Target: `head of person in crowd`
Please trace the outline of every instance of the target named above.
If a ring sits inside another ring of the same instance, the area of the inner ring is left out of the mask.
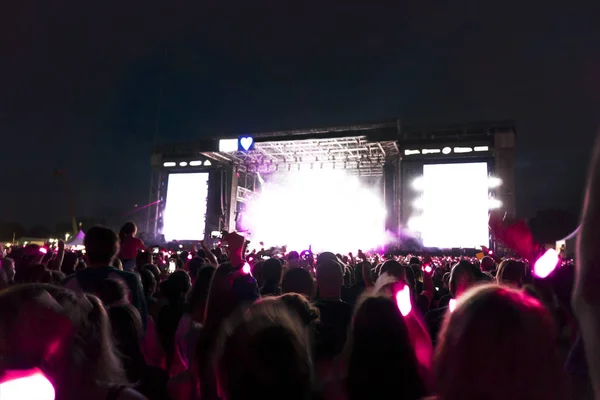
[[[137,233],[137,226],[132,222],[126,222],[121,228],[119,232],[119,238],[122,244],[126,239],[127,239],[131,237],[135,237]]]
[[[287,265],[289,269],[299,268],[300,264],[300,257],[299,253],[295,251],[292,251],[287,254]]]
[[[140,266],[148,265],[149,264],[153,264],[153,258],[151,253],[146,251],[138,251],[136,257],[135,265],[139,267]]]
[[[449,281],[449,289],[452,297],[457,298],[476,282],[473,267],[471,263],[465,260],[462,260],[454,266],[451,271]]]
[[[7,289],[0,293],[0,309],[4,310],[0,322],[0,347],[2,354],[0,358],[0,371],[7,369],[25,369],[37,367],[42,369],[54,386],[57,399],[73,400],[83,398],[103,398],[109,386],[122,384],[127,381],[114,348],[107,315],[99,299],[91,294],[77,294],[65,288],[44,284],[24,284]]]
[[[155,265],[150,263],[148,263],[138,267],[138,271],[147,270],[153,274],[156,282],[158,286],[158,284],[161,280],[161,272],[159,268]]]
[[[522,262],[514,260],[504,260],[499,264],[496,277],[498,284],[513,286],[519,288],[523,286],[526,274],[525,268],[526,268],[525,264]]]
[[[115,268],[120,269],[118,270],[123,270],[123,265],[120,259],[116,257],[115,257],[112,262],[111,265]]]
[[[28,264],[26,265],[22,265],[16,272],[14,280],[18,283],[31,283],[42,282],[46,280],[44,283],[50,283],[47,278],[47,273],[48,271],[45,265],[41,264]]]
[[[297,293],[288,293],[273,299],[276,301],[280,301],[296,313],[304,325],[308,327],[317,324],[319,321],[320,314],[319,309],[312,305],[306,297]]]
[[[491,273],[496,270],[496,266],[495,262],[493,258],[488,256],[486,256],[481,259],[480,266],[481,271],[485,273]]]
[[[15,274],[15,264],[13,259],[8,257],[3,257],[5,258],[0,259],[1,267],[6,277],[7,281],[8,284],[12,284],[14,282]]]
[[[395,277],[399,280],[404,281],[406,278],[406,269],[403,265],[398,262],[394,260],[387,260],[381,265],[380,275],[386,274],[386,273]]]
[[[93,294],[97,296],[102,301],[105,306],[109,306],[129,303],[128,297],[128,289],[122,281],[115,279],[108,278],[96,282],[92,290]]]
[[[314,281],[312,275],[306,270],[299,268],[294,268],[288,270],[285,274],[282,281],[282,293],[297,293],[302,295],[309,300],[314,296]]]
[[[264,285],[263,270],[264,266],[264,262],[265,261],[261,260],[254,264],[251,268],[251,270],[252,274],[256,280],[259,287],[261,287]]]
[[[146,298],[150,297],[154,295],[157,289],[157,282],[155,277],[153,273],[148,269],[141,269],[139,272],[142,285],[144,290],[144,294]]]
[[[409,332],[406,322],[394,300],[382,292],[378,295],[367,295],[359,300],[354,313],[350,336],[347,343],[348,347],[348,357],[346,387],[348,400],[385,399],[418,399],[427,394],[424,383],[419,373],[419,365],[409,336]]]
[[[187,303],[188,311],[195,322],[204,323],[205,314],[210,284],[213,276],[216,269],[212,266],[207,265],[197,270],[196,279],[189,294]]]
[[[86,254],[90,264],[90,267],[101,266],[103,267],[111,265],[119,250],[119,240],[116,234],[109,228],[99,226],[95,226],[88,230],[84,239],[84,243],[86,250]]]
[[[189,273],[190,277],[192,280],[192,282],[195,282],[198,273],[206,264],[204,257],[196,256],[189,261],[188,266]]]
[[[263,266],[263,274],[264,284],[261,290],[261,295],[279,295],[281,291],[280,286],[281,283],[283,270],[281,262],[276,258],[271,258],[266,260]]]
[[[317,286],[319,290],[319,297],[322,299],[340,300],[341,294],[341,289],[344,284],[343,266],[336,261],[332,260],[327,260],[317,264],[316,271],[316,276]]]
[[[523,399],[565,399],[561,363],[558,355],[556,329],[548,310],[537,300],[518,290],[496,285],[489,284],[473,288],[459,298],[455,311],[447,314],[440,333],[434,364],[436,392],[440,400],[469,399]]]
[[[118,304],[107,307],[107,311],[115,343],[129,382],[136,382],[142,377],[146,364],[142,350],[141,343],[143,329],[142,322],[140,315],[136,308],[129,304]]]
[[[254,304],[246,312],[240,313],[227,320],[223,327],[215,353],[215,367],[217,378],[219,395],[224,400],[239,400],[264,398],[265,394],[288,400],[306,400],[311,393],[313,371],[307,330],[298,317],[286,306],[278,302],[271,301]]]
[[[61,268],[62,272],[64,272],[67,276],[75,273],[75,270],[78,263],[79,259],[76,253],[70,251],[66,251],[64,254],[63,261]]]

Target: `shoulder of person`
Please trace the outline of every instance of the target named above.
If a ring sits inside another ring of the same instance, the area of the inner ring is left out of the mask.
[[[133,389],[129,388],[124,388],[119,394],[116,399],[117,400],[148,400],[144,395]]]

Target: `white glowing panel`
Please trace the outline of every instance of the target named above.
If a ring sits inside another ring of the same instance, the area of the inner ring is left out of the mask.
[[[423,211],[420,228],[424,246],[428,247],[449,248],[474,248],[483,245],[489,245],[488,232],[488,176],[487,163],[459,163],[457,164],[446,164],[424,165],[423,170]]]
[[[208,183],[209,173],[180,173],[169,175],[167,189],[166,204],[163,216],[163,233],[167,241],[174,240],[200,240],[204,239],[205,226],[205,218],[207,209]]]
[[[261,191],[248,205],[243,220],[243,225],[251,234],[252,243],[264,242],[265,247],[287,245],[289,250],[303,251],[311,246],[314,251],[355,252],[359,249],[363,250],[376,248],[386,242],[385,221],[386,213],[380,190],[363,186],[357,177],[350,176],[342,171],[309,170],[283,173],[277,176],[270,177],[262,187]]]

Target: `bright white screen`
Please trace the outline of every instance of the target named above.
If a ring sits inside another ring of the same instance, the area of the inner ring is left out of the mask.
[[[174,240],[204,240],[206,209],[207,211],[208,181],[209,173],[177,173],[169,175],[167,189],[166,204],[163,216],[163,233],[167,241]]]
[[[483,245],[489,245],[488,232],[488,176],[487,163],[461,163],[457,164],[446,164],[424,165],[423,170],[423,213],[422,238],[424,247],[453,248],[474,248]]]

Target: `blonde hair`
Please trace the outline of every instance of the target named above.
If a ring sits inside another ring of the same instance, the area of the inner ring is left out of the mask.
[[[12,358],[26,356],[38,363],[43,363],[58,389],[68,390],[74,381],[84,385],[104,386],[126,382],[124,372],[114,350],[108,317],[100,300],[95,296],[88,294],[77,294],[69,289],[40,283],[15,286],[0,293],[0,353],[5,354],[13,353]],[[61,357],[63,361],[60,371],[56,371],[53,361],[48,356]],[[68,329],[58,330],[58,326],[66,327],[68,324]],[[32,333],[26,331],[38,329]]]
[[[437,394],[441,400],[499,399],[565,399],[562,384],[562,369],[558,358],[556,330],[549,312],[539,301],[518,290],[491,284],[473,288],[460,297],[454,312],[447,314],[440,332],[434,363],[434,371]]]

